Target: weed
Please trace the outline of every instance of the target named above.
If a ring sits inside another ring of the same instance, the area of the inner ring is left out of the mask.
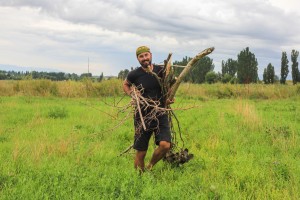
[[[230,98],[234,96],[234,93],[231,88],[227,87],[225,87],[224,90],[218,90],[216,95],[217,97],[217,98],[221,99],[226,98]]]
[[[290,137],[291,135],[291,131],[289,127],[287,126],[272,126],[274,127],[270,127],[266,128],[266,132],[269,136],[270,135],[275,138],[282,137],[286,139]]]
[[[217,190],[216,186],[212,185],[209,187],[208,198],[208,199],[215,200],[223,199],[220,197],[222,197]]]
[[[67,112],[66,108],[62,107],[54,107],[50,108],[50,109],[48,113],[48,117],[51,118],[57,119],[58,118],[66,118],[68,116],[68,112]]]
[[[288,181],[290,178],[290,173],[287,165],[280,162],[275,161],[274,163],[273,161],[273,168],[275,175],[277,179],[281,179],[285,181]]]
[[[1,136],[0,134],[0,143],[3,143],[8,141],[8,138],[4,136]]]

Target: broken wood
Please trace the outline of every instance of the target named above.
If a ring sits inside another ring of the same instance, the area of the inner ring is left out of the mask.
[[[195,64],[202,58],[207,55],[214,51],[214,47],[211,47],[204,50],[198,54],[191,60],[189,61],[187,65],[180,74],[176,80],[176,81],[172,86],[170,90],[168,95],[168,99],[174,99],[174,97],[180,84],[183,80],[185,76],[186,76],[193,66]]]

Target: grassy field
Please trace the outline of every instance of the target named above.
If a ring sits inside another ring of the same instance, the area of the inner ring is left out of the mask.
[[[300,199],[300,98],[296,94],[289,98],[242,98],[238,97],[226,99],[196,96],[182,97],[185,85],[181,90],[172,108],[195,107],[188,110],[177,110],[176,114],[180,121],[185,145],[195,157],[189,162],[180,167],[173,167],[166,163],[160,161],[153,170],[140,176],[133,168],[133,150],[121,157],[117,156],[133,142],[133,128],[131,116],[120,126],[121,121],[127,116],[126,112],[118,114],[119,109],[109,105],[122,98],[71,98],[47,96],[43,97],[29,95],[1,96],[0,101],[0,199]],[[129,103],[129,98],[124,98],[120,104]],[[155,147],[151,142],[150,151]],[[183,145],[177,137],[179,146]],[[147,162],[151,155],[147,154]]]

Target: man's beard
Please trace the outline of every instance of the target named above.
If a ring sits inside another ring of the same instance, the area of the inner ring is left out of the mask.
[[[151,63],[151,60],[143,60],[145,61],[141,62],[140,63],[143,68],[147,68],[150,64],[151,66],[152,61]]]

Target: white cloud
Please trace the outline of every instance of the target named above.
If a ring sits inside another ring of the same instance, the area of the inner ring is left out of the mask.
[[[269,0],[268,2],[273,6],[278,8],[278,9],[282,10],[287,13],[291,13],[295,14],[299,16],[299,14],[300,2],[297,0],[291,0],[287,1],[281,0]]]
[[[149,45],[153,52],[155,62],[162,62],[169,52],[173,52],[173,60],[179,60],[186,56],[191,56],[208,47],[215,46],[216,50],[210,57],[214,59],[216,70],[220,71],[220,62],[229,58],[236,58],[237,54],[248,45],[257,58],[262,69],[270,62],[278,69],[282,51],[290,52],[293,48],[299,50],[300,44],[299,34],[300,28],[297,24],[300,18],[296,8],[299,3],[295,0],[287,2],[282,0],[246,0],[242,1],[236,0],[221,1],[217,0],[206,1],[202,0],[188,0],[184,1],[158,0],[147,1],[131,0],[96,0],[69,0],[65,1],[55,0],[50,1],[28,0],[12,0],[10,1],[0,1],[0,11],[1,15],[0,24],[1,28],[0,37],[0,64],[8,64],[25,66],[54,67],[69,72],[81,73],[86,72],[87,58],[90,57],[91,73],[96,74],[103,72],[108,75],[116,74],[122,69],[138,65],[134,55],[136,47],[140,45]]]

